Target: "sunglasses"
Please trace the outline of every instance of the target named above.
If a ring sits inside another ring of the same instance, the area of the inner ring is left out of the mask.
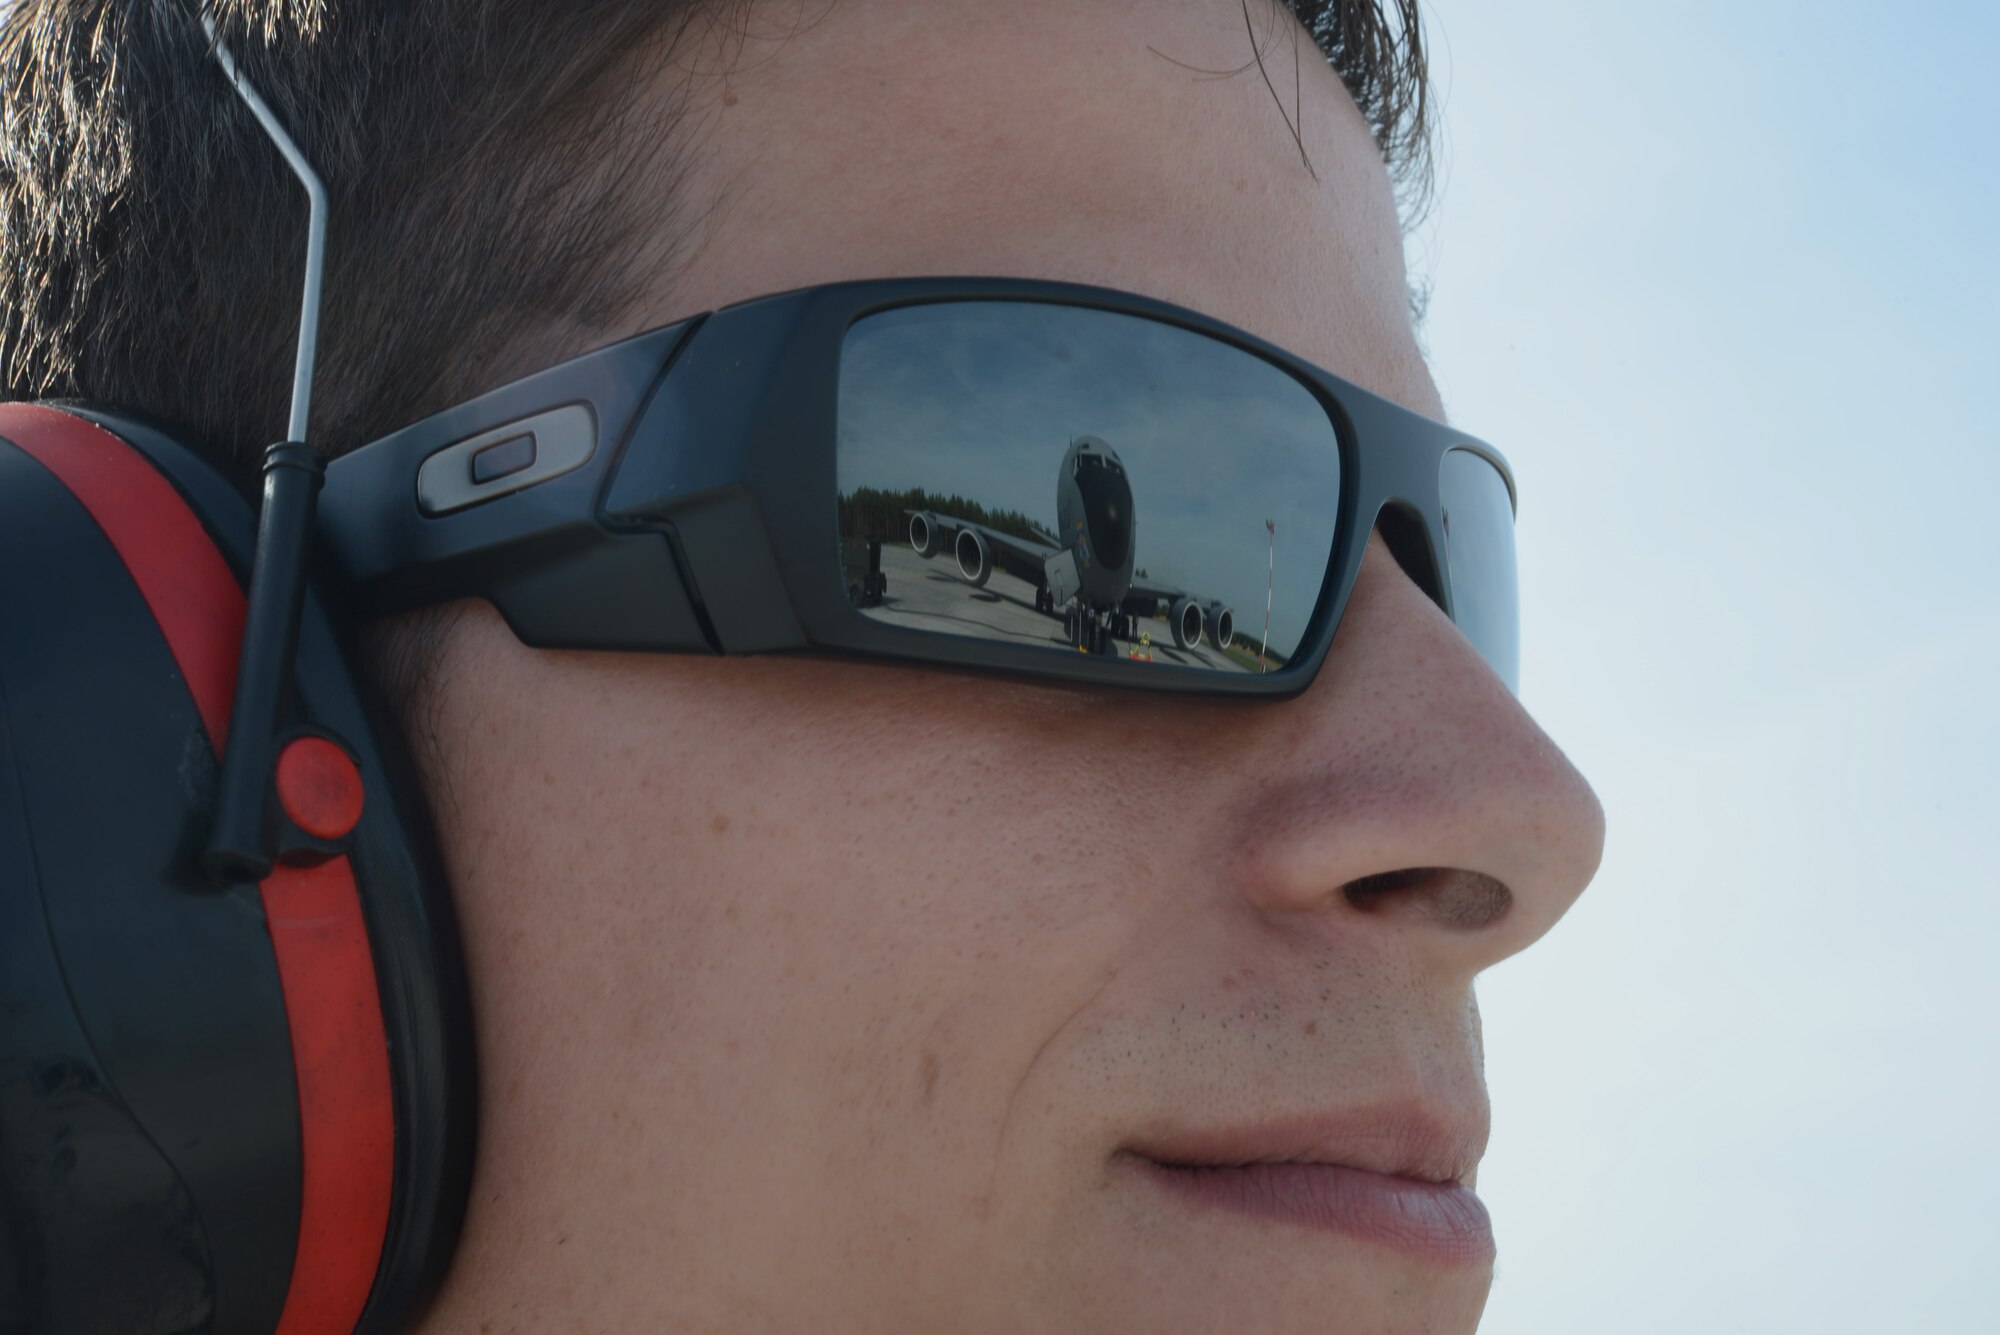
[[[991,671],[1042,679],[1223,695],[1294,695],[1310,682],[1329,649],[1373,530],[1511,690],[1518,684],[1518,614],[1512,473],[1497,451],[1225,324],[1139,295],[1043,281],[922,278],[840,283],[751,300],[602,348],[454,407],[336,459],[327,467],[316,532],[364,618],[471,596],[491,600],[523,643],[539,647],[708,653],[803,651]]]

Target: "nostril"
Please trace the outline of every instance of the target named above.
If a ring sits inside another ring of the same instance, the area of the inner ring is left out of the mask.
[[[1363,877],[1350,882],[1343,888],[1345,896],[1354,907],[1365,911],[1378,906],[1383,897],[1394,893],[1429,875],[1431,869],[1409,868]]]
[[[1360,912],[1386,916],[1414,916],[1458,930],[1477,930],[1501,920],[1510,908],[1514,897],[1507,886],[1489,875],[1451,868],[1408,868],[1361,877],[1344,885],[1341,890],[1349,903]]]

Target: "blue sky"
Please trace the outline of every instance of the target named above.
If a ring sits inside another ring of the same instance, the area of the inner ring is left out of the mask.
[[[1437,0],[1428,5],[1443,100],[1444,176],[1437,208],[1409,244],[1412,269],[1436,284],[1425,340],[1453,420],[1508,452],[1520,483],[1524,701],[1599,787],[1611,824],[1599,882],[1548,940],[1481,982],[1496,1122],[1482,1184],[1502,1240],[1487,1335],[1717,1331],[1982,1332],[2000,1329],[1986,1275],[2000,1246],[1994,1125],[2000,1122],[2000,702],[2000,418],[2000,257],[2000,103],[1990,65],[2000,50],[2000,13],[1967,3],[1618,5]]]

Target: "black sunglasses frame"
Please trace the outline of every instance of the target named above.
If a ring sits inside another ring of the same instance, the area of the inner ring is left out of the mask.
[[[1510,466],[1493,447],[1391,402],[1230,325],[1151,298],[1083,285],[996,278],[911,278],[838,283],[753,299],[610,345],[455,406],[334,460],[328,467],[315,532],[356,617],[366,619],[468,596],[490,599],[521,641],[533,647],[692,653],[819,652],[986,671],[1058,681],[1231,696],[1291,697],[1310,684],[1332,643],[1371,533],[1379,522],[1404,569],[1449,616],[1453,611],[1440,490],[1444,456],[1463,449],[1489,461],[1517,499]],[[1327,578],[1293,658],[1276,672],[1240,675],[1161,663],[1142,669],[1118,659],[885,624],[851,604],[843,574],[836,482],[836,428],[840,357],[849,326],[868,315],[908,305],[989,300],[1063,304],[1163,321],[1256,355],[1302,383],[1327,410],[1340,449],[1338,512]],[[470,452],[543,433],[573,404],[589,412],[588,452],[544,479],[536,467],[474,483]],[[449,470],[450,486],[419,494],[424,462],[458,446],[426,476]]]

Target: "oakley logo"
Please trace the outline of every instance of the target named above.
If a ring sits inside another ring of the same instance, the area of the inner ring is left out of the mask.
[[[418,504],[425,516],[440,516],[482,504],[562,475],[583,465],[595,451],[595,418],[589,407],[579,402],[497,426],[431,453],[420,467],[417,480]]]

